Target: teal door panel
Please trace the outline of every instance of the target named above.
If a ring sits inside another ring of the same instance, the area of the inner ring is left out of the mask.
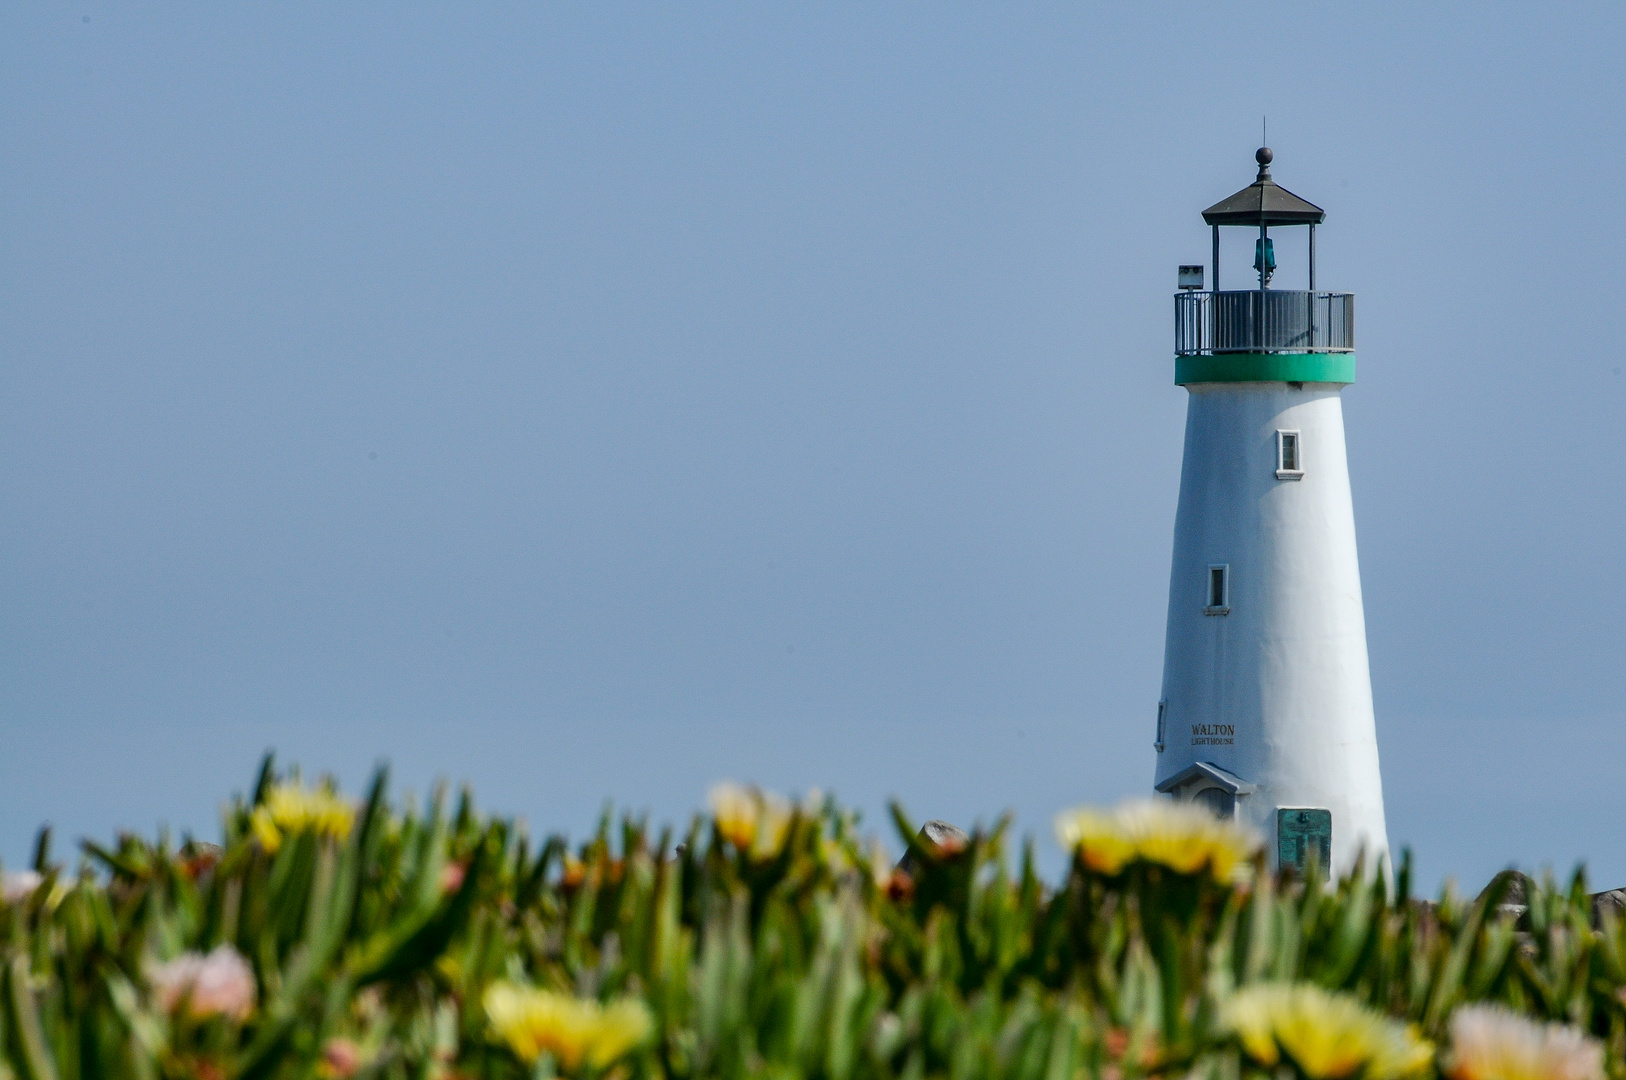
[[[1330,864],[1332,823],[1330,810],[1317,808],[1277,808],[1277,825],[1278,864],[1282,867],[1291,867],[1302,872],[1310,858],[1314,858],[1324,874]]]

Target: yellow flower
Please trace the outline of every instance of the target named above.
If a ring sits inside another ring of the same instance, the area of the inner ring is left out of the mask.
[[[574,1072],[584,1061],[600,1070],[646,1041],[654,1024],[646,1005],[634,998],[623,998],[606,1007],[597,1002],[510,983],[495,983],[486,990],[483,1003],[496,1033],[522,1061],[530,1065],[544,1052],[550,1053],[563,1071]]]
[[[1332,993],[1311,984],[1267,984],[1246,989],[1235,994],[1225,1007],[1225,1019],[1237,1035],[1246,1054],[1264,1067],[1273,1067],[1285,1057],[1309,1080],[1338,1080],[1359,1075],[1364,1080],[1397,1080],[1424,1072],[1433,1058],[1434,1045],[1420,1038],[1415,1029],[1371,1010],[1352,997]]]
[[[1083,808],[1062,813],[1056,820],[1057,837],[1065,849],[1078,852],[1088,868],[1104,874],[1116,876],[1135,855],[1135,846],[1114,817],[1092,810]]]
[[[784,842],[793,814],[792,805],[782,797],[754,786],[746,787],[731,783],[721,783],[710,789],[709,800],[717,827],[722,836],[737,849],[757,859],[770,858],[778,853]]]
[[[342,840],[350,832],[356,808],[328,788],[310,790],[295,784],[277,784],[267,795],[265,801],[254,809],[250,821],[251,828],[266,852],[274,854],[280,847],[284,837],[305,832],[312,832]]]
[[[1167,800],[1139,800],[1126,803],[1110,814],[1086,808],[1064,812],[1055,820],[1058,839],[1065,848],[1078,853],[1087,867],[1099,873],[1114,876],[1135,860],[1151,863],[1188,875],[1206,872],[1222,882],[1237,878],[1261,842],[1252,831],[1232,821],[1221,820],[1201,806]]]
[[[1556,1023],[1544,1024],[1522,1017],[1503,1007],[1478,1005],[1456,1010],[1451,1021],[1452,1048],[1445,1072],[1455,1080],[1603,1080],[1603,1045],[1577,1028]]]

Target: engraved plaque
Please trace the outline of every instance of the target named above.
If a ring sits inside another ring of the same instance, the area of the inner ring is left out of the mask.
[[[1318,808],[1277,808],[1277,825],[1278,863],[1281,867],[1291,867],[1302,872],[1310,858],[1314,858],[1324,873],[1330,865],[1332,824],[1330,810]]]

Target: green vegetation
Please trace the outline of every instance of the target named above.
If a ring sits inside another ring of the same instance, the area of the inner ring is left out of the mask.
[[[1501,881],[1476,900],[1413,901],[1404,859],[1394,881],[1359,872],[1333,883],[1272,877],[1248,834],[1168,803],[1063,815],[1057,829],[1075,855],[1059,888],[1038,878],[1031,848],[1012,853],[1004,821],[956,849],[923,841],[900,809],[893,812],[914,872],[894,871],[834,803],[801,804],[726,785],[683,835],[607,818],[586,844],[530,840],[514,821],[478,815],[467,794],[450,810],[438,794],[425,811],[391,805],[382,773],[359,805],[275,773],[268,761],[251,796],[227,809],[221,845],[121,837],[110,849],[87,842],[77,871],[53,863],[43,835],[33,871],[9,872],[0,911],[0,1079],[87,1080],[91,1078],[546,1077],[1000,1078],[1370,1080],[1438,1076],[1469,1080],[1626,1080],[1626,930],[1606,913],[1595,928],[1583,879],[1533,890],[1525,913],[1501,910]]]

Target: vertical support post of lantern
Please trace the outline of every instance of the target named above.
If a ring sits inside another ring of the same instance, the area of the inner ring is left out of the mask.
[[[1313,350],[1316,345],[1316,271],[1315,224],[1311,222],[1308,226],[1308,261],[1309,345]]]
[[[1308,224],[1308,288],[1313,293],[1316,289],[1316,267],[1315,224]]]
[[[1266,275],[1267,260],[1265,241],[1268,237],[1268,226],[1261,221],[1257,255],[1259,274],[1258,306],[1253,323],[1253,333],[1252,344],[1256,349],[1268,338],[1264,335]]]
[[[1212,228],[1212,275],[1212,290],[1215,294],[1220,291],[1219,265],[1220,261],[1220,235],[1219,226],[1215,224]]]

